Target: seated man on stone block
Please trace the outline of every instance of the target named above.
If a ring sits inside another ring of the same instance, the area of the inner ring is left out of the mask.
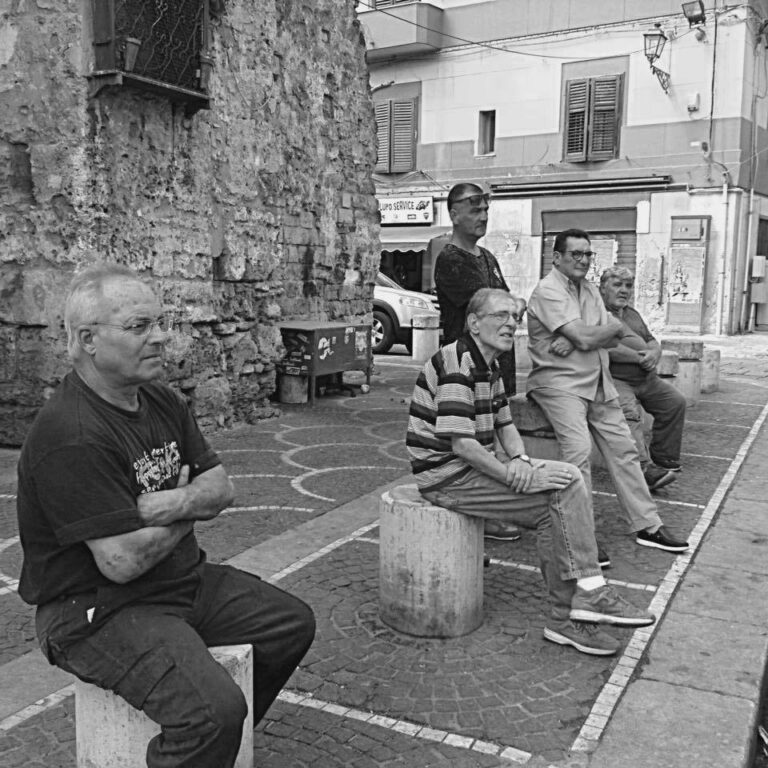
[[[625,325],[627,332],[615,346],[608,350],[610,360],[609,369],[619,395],[619,401],[637,447],[644,476],[650,489],[655,490],[673,482],[681,468],[680,455],[687,400],[682,393],[656,374],[656,367],[661,356],[661,346],[650,332],[642,317],[629,303],[634,288],[634,274],[624,267],[610,267],[601,274],[600,292],[607,310]],[[649,454],[643,433],[641,408],[654,417]]]
[[[484,288],[473,294],[467,309],[466,334],[442,348],[422,368],[412,396],[406,444],[416,482],[422,496],[435,505],[482,518],[506,520],[536,530],[539,559],[552,604],[544,632],[545,639],[594,655],[611,655],[620,648],[616,639],[594,625],[602,623],[626,626],[646,626],[656,621],[653,615],[626,602],[605,583],[598,563],[591,501],[578,468],[562,462],[533,460],[524,454],[524,444],[512,421],[497,360],[499,354],[512,348],[518,321],[516,299],[504,290]]]
[[[24,559],[18,592],[26,602],[37,605],[36,626],[41,647],[50,662],[86,681],[115,692],[162,727],[146,748],[149,768],[180,766],[232,766],[236,759],[247,709],[242,691],[206,649],[219,645],[252,644],[254,661],[253,724],[261,719],[310,646],[314,633],[314,616],[305,603],[250,574],[227,566],[207,563],[195,537],[195,521],[215,518],[233,499],[233,488],[224,467],[201,433],[184,398],[159,380],[170,326],[154,289],[125,266],[106,264],[89,267],[74,278],[66,302],[64,316],[73,368],[40,412],[25,441],[19,462],[18,517]]]

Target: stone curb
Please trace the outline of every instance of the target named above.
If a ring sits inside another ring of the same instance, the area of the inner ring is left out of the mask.
[[[754,742],[768,660],[768,603],[764,595],[768,566],[768,501],[742,497],[738,482],[764,475],[763,458],[768,447],[768,425],[763,424],[718,515],[719,524],[710,529],[674,597],[635,680],[628,687],[588,764],[590,768],[614,768],[619,765],[676,768],[694,765],[698,768],[751,768]]]

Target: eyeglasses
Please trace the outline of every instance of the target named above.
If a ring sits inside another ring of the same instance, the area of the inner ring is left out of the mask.
[[[94,322],[89,324],[111,327],[138,337],[144,337],[150,334],[154,328],[158,328],[161,332],[166,333],[172,330],[174,321],[172,315],[163,315],[153,320],[151,319],[139,319],[127,325],[116,324],[104,322]]]
[[[469,201],[472,207],[479,207],[483,201],[487,206],[490,204],[491,196],[488,192],[484,194],[476,194],[463,197],[458,199],[454,201],[454,204],[460,202]]]
[[[517,313],[506,311],[487,313],[478,316],[479,318],[488,317],[492,319],[501,326],[507,324],[511,318],[518,324],[521,323],[525,314],[525,309]]]
[[[591,260],[595,253],[590,250],[586,251],[566,251],[566,253],[569,253],[573,259],[577,261],[581,261],[586,258],[587,260]]]

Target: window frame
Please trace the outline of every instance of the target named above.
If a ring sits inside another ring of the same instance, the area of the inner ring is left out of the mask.
[[[496,109],[491,110],[480,110],[478,116],[478,129],[477,148],[476,155],[481,156],[495,155],[496,151]]]
[[[623,114],[624,72],[570,78],[564,83],[564,101],[563,162],[597,162],[618,158]]]
[[[380,174],[388,174],[405,173],[416,169],[416,145],[418,121],[418,97],[410,98],[393,98],[377,101],[374,105],[376,124],[377,146],[377,158],[373,172]],[[386,145],[386,151],[382,152],[382,145]]]

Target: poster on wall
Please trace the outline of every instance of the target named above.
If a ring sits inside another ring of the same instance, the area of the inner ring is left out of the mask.
[[[676,326],[684,330],[701,330],[704,288],[704,270],[706,254],[706,245],[675,244],[671,246],[669,254],[669,263],[667,275],[667,321],[670,326]]]

